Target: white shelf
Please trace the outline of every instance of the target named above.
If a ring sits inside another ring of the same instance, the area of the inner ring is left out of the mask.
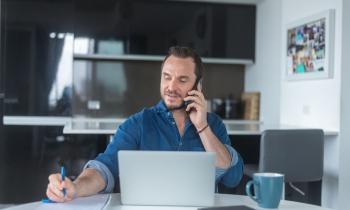
[[[3,124],[6,125],[15,125],[34,126],[62,126],[66,125],[67,122],[71,120],[71,117],[64,117],[44,116],[5,116],[7,115],[3,116]]]
[[[162,61],[166,57],[163,55],[115,55],[95,54],[74,54],[73,57],[76,60],[100,61]],[[231,64],[246,65],[250,65],[254,63],[253,60],[247,59],[242,59],[210,58],[206,57],[202,58],[203,63],[216,64]]]

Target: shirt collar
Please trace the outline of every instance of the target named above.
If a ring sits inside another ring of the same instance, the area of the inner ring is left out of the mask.
[[[162,101],[161,99],[155,107],[158,112],[169,112],[169,111],[165,104],[163,100]]]

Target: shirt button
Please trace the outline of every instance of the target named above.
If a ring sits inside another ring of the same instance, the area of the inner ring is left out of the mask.
[[[175,125],[176,124],[174,121],[171,123]]]

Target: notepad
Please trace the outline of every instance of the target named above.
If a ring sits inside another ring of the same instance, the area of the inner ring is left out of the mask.
[[[38,206],[34,209],[41,210],[87,210],[85,209],[94,210],[100,210],[104,209],[110,198],[110,194],[100,194],[96,195],[87,197],[81,197],[65,203],[38,203]]]

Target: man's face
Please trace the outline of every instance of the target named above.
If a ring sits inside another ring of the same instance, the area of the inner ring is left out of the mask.
[[[188,91],[192,90],[196,79],[195,70],[195,64],[192,58],[179,58],[174,56],[170,56],[164,63],[161,75],[161,79],[160,90],[161,96],[165,103],[168,109],[172,109],[177,108],[181,106],[183,102],[183,98],[187,96]]]

